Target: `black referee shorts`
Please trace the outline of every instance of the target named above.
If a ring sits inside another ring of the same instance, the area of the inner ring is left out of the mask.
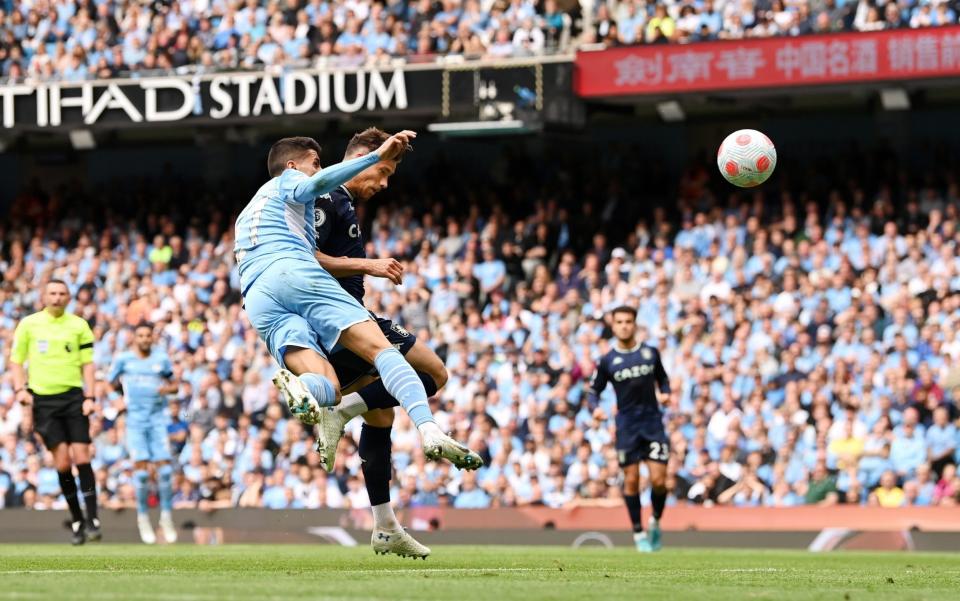
[[[82,407],[83,403],[83,391],[78,387],[62,393],[53,395],[42,395],[34,394],[33,411],[34,429],[41,437],[46,447],[51,450],[61,443],[90,443],[89,420],[87,416],[83,415]]]

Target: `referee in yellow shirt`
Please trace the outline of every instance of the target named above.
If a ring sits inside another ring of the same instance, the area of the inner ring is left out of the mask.
[[[95,409],[93,393],[95,377],[93,361],[93,333],[85,320],[64,310],[71,298],[67,285],[62,280],[50,280],[43,292],[44,309],[21,320],[15,331],[10,359],[17,400],[23,405],[33,405],[33,427],[53,454],[62,492],[68,504],[72,517],[72,543],[76,545],[101,538],[100,522],[97,516],[97,499],[94,473],[90,465],[90,449],[89,416]],[[76,483],[72,469],[72,464],[76,465],[87,515],[85,521],[79,502]]]

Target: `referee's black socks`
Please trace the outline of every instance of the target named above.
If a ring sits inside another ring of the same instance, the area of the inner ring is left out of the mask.
[[[66,499],[72,518],[73,522],[83,521],[83,516],[77,495],[77,486],[71,469],[64,471],[58,472],[59,481],[62,493]]]
[[[97,498],[95,476],[91,466],[89,463],[77,465],[80,483],[80,489],[83,495],[87,514],[88,521],[92,521],[98,517],[97,506]]]

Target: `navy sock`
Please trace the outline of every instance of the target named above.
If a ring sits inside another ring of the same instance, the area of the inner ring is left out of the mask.
[[[666,488],[652,488],[651,501],[653,516],[656,520],[660,520],[664,509],[667,493]]]
[[[83,521],[83,516],[77,495],[77,485],[71,469],[66,470],[58,473],[59,481],[62,493],[67,501],[73,522]]]
[[[377,380],[357,391],[363,399],[368,409],[385,409],[399,406],[400,404],[386,389],[382,379]],[[417,371],[416,373],[423,384],[428,397],[433,396],[437,391],[437,387],[432,377],[424,372]]]
[[[391,428],[382,428],[363,424],[361,431],[358,448],[364,478],[371,505],[375,506],[390,502],[391,454],[392,449],[391,434]]]
[[[631,495],[624,492],[624,498],[631,521],[634,532],[641,532],[643,529],[641,518],[641,503],[639,493]]]

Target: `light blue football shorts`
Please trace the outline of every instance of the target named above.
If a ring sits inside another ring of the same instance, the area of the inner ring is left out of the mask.
[[[165,415],[158,418],[152,419],[150,423],[141,424],[127,423],[127,446],[132,460],[158,462],[171,460],[171,453]]]
[[[324,356],[336,346],[342,332],[354,325],[371,319],[369,314],[359,302],[342,288],[336,279],[314,261],[292,258],[281,258],[276,261],[251,284],[244,298],[245,308],[252,324],[266,344],[270,353],[281,366],[285,366],[283,358],[288,347],[310,348]]]

